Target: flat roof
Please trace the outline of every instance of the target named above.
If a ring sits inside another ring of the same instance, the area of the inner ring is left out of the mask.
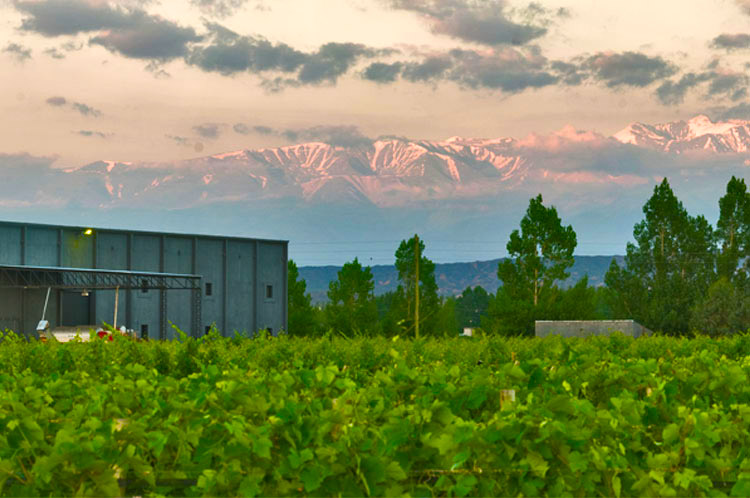
[[[138,234],[156,236],[168,236],[188,238],[196,237],[220,240],[229,239],[227,240],[253,241],[275,243],[288,244],[289,240],[279,239],[273,239],[207,234],[184,233],[174,232],[161,232],[132,229],[112,228],[89,226],[61,225],[34,223],[29,222],[11,221],[0,220],[0,225],[23,227],[58,229],[83,230],[90,229],[95,232],[100,231],[112,233],[133,234]]]

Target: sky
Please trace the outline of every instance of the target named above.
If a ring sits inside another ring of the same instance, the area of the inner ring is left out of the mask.
[[[444,139],[452,136],[495,137],[550,133],[567,125],[611,135],[634,121],[652,123],[672,121],[704,113],[714,118],[750,118],[747,71],[750,66],[750,0],[631,0],[624,2],[593,0],[508,1],[499,0],[0,0],[0,154],[24,154],[54,158],[54,167],[74,167],[102,159],[125,161],[157,161],[176,160],[240,149],[270,147],[341,135],[346,138],[396,136],[418,139]]]

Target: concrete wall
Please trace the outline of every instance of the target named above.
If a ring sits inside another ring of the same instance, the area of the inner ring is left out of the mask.
[[[644,335],[649,335],[653,332],[632,320],[601,320],[597,321],[535,321],[535,335],[538,337],[545,337],[549,335],[560,335],[564,337],[584,337],[592,335],[602,335],[607,336],[614,332],[621,332],[626,335],[637,337]]]
[[[166,291],[166,321],[162,323],[162,291],[120,290],[117,323],[141,332],[147,326],[149,338],[159,338],[163,329],[167,338],[175,338],[176,332],[168,325],[170,321],[189,334],[196,329],[202,333],[213,323],[228,337],[236,331],[252,333],[262,328],[269,328],[276,334],[287,326],[287,242],[241,238],[94,229],[91,235],[84,234],[85,227],[67,227],[0,222],[0,265],[52,266],[192,274],[202,275],[202,318],[200,324],[192,324],[191,292],[187,290]],[[21,332],[32,333],[40,319],[46,290],[0,289],[0,329],[7,327]],[[114,290],[98,290],[91,292],[91,324],[112,323],[114,316]],[[52,327],[62,324],[61,292],[53,291],[46,315]]]

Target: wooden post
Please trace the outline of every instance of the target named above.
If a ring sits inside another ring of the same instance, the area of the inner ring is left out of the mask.
[[[419,246],[419,240],[418,235],[415,234],[415,263],[416,267],[415,288],[415,338],[419,340],[419,265],[420,261]]]

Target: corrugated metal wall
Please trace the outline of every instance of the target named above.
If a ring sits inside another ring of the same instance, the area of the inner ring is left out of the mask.
[[[128,270],[202,275],[202,320],[197,329],[203,332],[213,323],[226,335],[230,336],[236,331],[252,332],[269,327],[274,334],[285,328],[287,320],[287,242],[251,239],[97,229],[90,235],[84,235],[85,227],[66,227],[0,222],[0,264]],[[190,290],[161,291],[137,289],[119,292],[118,324],[140,331],[147,327],[149,338],[158,338],[164,329],[166,338],[173,338],[177,335],[168,322],[173,323],[188,334],[193,330]],[[0,289],[0,329],[7,328],[32,334],[41,316],[46,289]],[[90,293],[90,324],[112,323],[114,316],[114,290],[100,290]],[[48,307],[47,318],[53,328],[63,322],[62,291],[54,291]],[[166,323],[162,324],[162,304],[165,291]]]

